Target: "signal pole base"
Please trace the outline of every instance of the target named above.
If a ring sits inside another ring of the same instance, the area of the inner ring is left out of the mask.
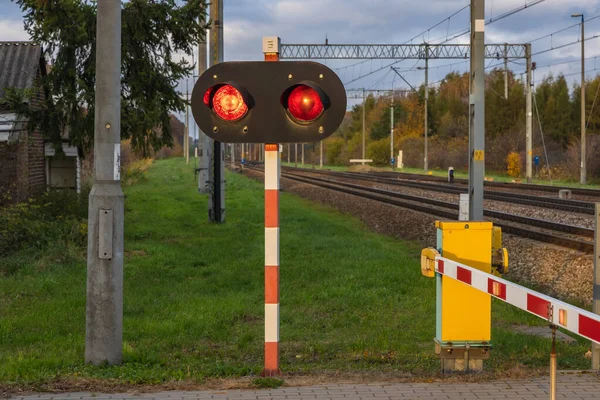
[[[87,272],[86,334],[85,339],[85,362],[97,365],[107,362],[111,364],[120,364],[122,360],[122,346],[123,282],[123,251],[124,197],[118,180],[108,183],[95,183],[89,197]]]
[[[472,347],[468,344],[460,346],[454,346],[451,344],[441,344],[437,342],[435,344],[435,350],[440,359],[442,373],[455,373],[459,372],[464,373],[478,373],[483,371],[483,366],[484,360],[489,359],[490,355],[490,351],[489,347]]]

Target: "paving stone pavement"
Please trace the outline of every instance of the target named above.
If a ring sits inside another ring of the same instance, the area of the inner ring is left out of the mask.
[[[205,400],[212,399],[223,400],[227,399],[244,400],[264,400],[268,399],[279,400],[293,399],[297,400],[320,399],[326,400],[401,399],[439,400],[507,400],[522,400],[549,399],[549,382],[547,378],[494,381],[478,383],[421,383],[359,384],[339,384],[299,387],[284,387],[276,389],[248,390],[172,391],[142,394],[120,393],[116,394],[82,393],[40,394],[10,398],[14,400],[122,400],[126,399],[143,400]],[[600,376],[592,373],[582,374],[559,374],[557,400],[571,399],[580,400],[600,399]]]

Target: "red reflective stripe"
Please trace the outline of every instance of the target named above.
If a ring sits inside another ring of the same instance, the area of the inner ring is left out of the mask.
[[[279,304],[279,266],[265,266],[265,304]]]
[[[547,319],[549,315],[548,314],[550,302],[528,293],[527,296],[527,311],[528,311]]]
[[[457,269],[457,280],[461,281],[470,285],[472,281],[471,271],[458,266]]]
[[[586,316],[579,314],[579,332],[580,334],[589,338],[597,342],[600,342],[600,322]]]
[[[442,260],[438,260],[438,271],[439,273],[444,274],[444,261]]]
[[[488,293],[503,300],[506,300],[506,285],[500,282],[498,282],[490,278],[488,278]]]
[[[265,192],[265,228],[275,228],[279,227],[279,197],[278,199],[279,192],[278,190],[274,190],[267,189]]]
[[[280,374],[279,365],[279,342],[265,342],[265,356],[264,365],[263,376],[274,376]]]

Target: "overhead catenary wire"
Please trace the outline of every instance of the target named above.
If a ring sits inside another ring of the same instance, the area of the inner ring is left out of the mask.
[[[534,6],[542,3],[547,0],[534,0],[533,2],[527,3],[523,6],[517,7],[502,14],[495,18],[487,20],[485,25],[489,25],[511,16],[521,11],[525,10]],[[344,84],[352,83],[371,75],[382,70],[386,68],[391,67],[404,60],[405,59],[401,59],[371,72],[358,77],[359,78],[354,78],[350,81],[349,81]],[[438,44],[444,44],[448,42],[465,34],[470,32],[470,29],[468,29],[463,32],[450,39],[446,39],[446,40]]]
[[[550,52],[570,46],[576,44],[581,43],[581,39],[578,39],[578,40],[558,46],[549,48],[550,49],[543,50],[532,54],[532,56],[543,54]],[[597,35],[594,35],[584,39],[585,43],[591,40],[596,39],[600,37],[600,34],[595,34]]]
[[[546,38],[552,37],[557,34],[568,30],[581,25],[581,23],[579,22],[569,26],[539,37],[528,42],[533,43],[542,40]],[[600,18],[600,14],[593,17],[586,19],[585,22],[587,23],[599,18]]]
[[[457,11],[425,30],[414,36],[410,39],[401,44],[407,44],[411,43],[416,39],[425,34],[429,32],[433,29],[445,22],[449,20],[463,11],[468,8],[470,8],[470,3],[461,8]],[[334,69],[335,71],[339,71],[343,70],[360,65],[372,60],[374,59],[367,59],[369,60],[364,60],[350,65]]]
[[[485,25],[490,25],[504,19],[509,17],[517,13],[525,10],[534,6],[542,3],[547,0],[535,0],[529,3],[525,3],[523,6],[517,7],[497,16],[496,18],[491,18],[486,21]],[[446,37],[445,41],[441,43],[444,43],[456,39],[469,33],[471,28],[469,28],[453,33],[451,38]],[[437,38],[439,39],[434,39],[431,43],[438,40],[442,40],[444,38]]]

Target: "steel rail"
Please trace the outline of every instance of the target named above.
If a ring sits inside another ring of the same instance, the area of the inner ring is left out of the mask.
[[[282,178],[290,179],[295,181],[360,197],[421,212],[428,214],[450,219],[458,219],[458,213],[444,210],[436,207],[458,210],[457,204],[414,196],[342,182],[333,182],[328,180],[282,172]],[[495,225],[502,228],[503,232],[539,241],[553,244],[588,253],[593,253],[594,249],[593,243],[572,237],[559,235],[552,233],[528,228],[504,222],[495,222]],[[497,219],[533,226],[543,229],[552,230],[573,235],[590,237],[590,231],[593,238],[593,230],[585,228],[542,220],[502,213],[489,210],[485,210],[484,215]],[[245,166],[262,173],[261,169],[255,166]]]
[[[488,191],[483,194],[485,199],[547,208],[593,215],[594,213],[594,203],[590,202],[543,197],[518,193],[503,192],[495,191]],[[466,188],[462,188],[450,185],[436,184],[421,182],[415,182],[383,177],[379,178],[376,176],[367,176],[370,174],[330,171],[319,171],[307,170],[306,173],[312,173],[373,182],[398,186],[456,194],[465,193]],[[288,167],[293,170],[300,172],[305,170]]]

